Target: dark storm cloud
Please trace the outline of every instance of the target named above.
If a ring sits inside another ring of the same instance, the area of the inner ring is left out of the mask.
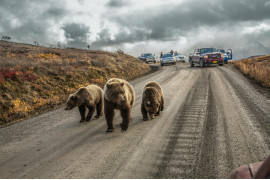
[[[141,46],[141,42],[147,45],[155,43],[166,44],[185,44],[185,49],[192,49],[199,46],[210,46],[229,47],[243,49],[248,45],[254,49],[263,49],[268,50],[270,46],[269,38],[270,10],[270,0],[193,0],[179,1],[180,3],[165,1],[152,1],[154,6],[149,6],[148,2],[146,7],[144,1],[113,0],[109,0],[98,2],[98,8],[93,7],[97,4],[85,0],[69,1],[59,0],[61,1],[48,0],[44,1],[26,0],[0,0],[0,37],[3,35],[10,36],[13,41],[31,43],[35,41],[42,45],[55,44],[59,41],[68,42],[67,46],[85,48],[90,40],[97,39],[92,43],[95,47],[100,48],[111,46],[120,46],[124,47],[125,44],[137,46]],[[90,34],[90,27],[79,22],[91,23],[91,31],[93,28],[93,34]],[[89,6],[89,10],[84,7],[82,9],[74,7],[86,6]],[[265,27],[259,27],[264,23]]]
[[[10,1],[8,0],[0,0],[0,25],[1,35],[6,35],[11,36],[13,40],[22,42],[33,43],[33,41],[39,41],[40,45],[42,42],[46,42],[51,34],[48,30],[54,25],[59,22],[61,18],[68,14],[64,7],[65,5],[64,3],[60,3],[52,0],[42,2],[44,1],[23,0],[25,1],[17,0]]]
[[[89,34],[90,29],[91,28],[83,24],[77,23],[71,23],[63,25],[62,29],[65,31],[65,36],[69,39],[73,39],[71,40],[78,39],[86,39],[88,32]]]
[[[201,27],[208,27],[225,28],[239,26],[239,23],[246,22],[252,22],[270,19],[270,6],[265,6],[266,0],[255,1],[253,0],[237,0],[239,1],[229,0],[224,1],[218,0],[197,0],[193,1],[187,1],[178,5],[166,5],[152,9],[143,9],[136,12],[131,11],[130,13],[119,16],[110,14],[107,18],[116,23],[121,27],[125,27],[130,29],[137,28],[143,28],[152,32],[146,35],[149,39],[158,40],[176,39],[191,31],[195,31]]]
[[[131,31],[121,30],[115,35],[114,34],[113,38],[109,30],[109,29],[105,28],[98,34],[99,38],[93,43],[93,47],[100,48],[104,46],[112,46],[121,44],[126,43],[133,43],[139,41],[144,41],[148,40],[149,34],[150,33],[143,29],[132,29]]]
[[[87,37],[89,33],[90,35],[90,27],[87,26],[83,24],[77,23],[68,23],[70,24],[66,24],[61,27],[65,32],[65,36],[68,42],[68,46],[72,47],[85,48],[86,48],[87,44]]]
[[[270,45],[268,38],[269,32],[264,30],[250,33],[242,33],[248,27],[253,27],[265,23],[269,25],[270,19],[270,0],[236,0],[194,0],[192,1],[187,1],[177,4],[164,3],[162,6],[155,6],[147,8],[143,7],[137,10],[133,9],[125,13],[118,13],[113,10],[108,9],[108,12],[103,16],[110,21],[115,23],[121,29],[127,29],[127,31],[119,31],[113,36],[101,33],[95,44],[102,46],[108,46],[115,44],[155,41],[160,42],[167,41],[176,42],[184,38],[188,41],[185,48],[187,52],[196,47],[203,46],[213,46],[239,49],[238,50],[241,55],[243,49],[250,49],[249,53],[256,52],[265,54],[270,53],[269,49]],[[207,39],[209,34],[217,38]],[[139,33],[136,31],[139,29]]]
[[[68,14],[68,11],[67,10],[60,7],[50,7],[42,14],[48,17],[57,19],[58,21],[58,19],[63,17],[64,16]]]
[[[107,4],[108,7],[113,8],[119,8],[127,5],[130,3],[126,0],[110,0]]]

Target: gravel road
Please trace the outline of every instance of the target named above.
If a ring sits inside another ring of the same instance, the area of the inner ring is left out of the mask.
[[[235,168],[250,163],[263,160],[270,154],[270,92],[255,85],[230,65],[220,67],[190,68],[188,64],[180,63],[175,66],[168,66],[160,67],[159,70],[131,82],[135,90],[136,100],[132,112],[132,121],[127,132],[121,132],[120,125],[121,119],[118,112],[115,118],[115,132],[106,134],[106,122],[104,116],[99,119],[94,119],[86,123],[79,123],[80,117],[78,110],[64,111],[63,107],[0,129],[0,178],[127,178],[223,178]],[[145,84],[150,81],[156,81],[162,86],[165,98],[165,108],[161,115],[152,120],[143,121],[140,109],[142,91]]]

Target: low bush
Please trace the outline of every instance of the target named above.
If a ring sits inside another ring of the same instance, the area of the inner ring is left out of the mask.
[[[233,61],[233,64],[238,68],[245,74],[254,79],[263,85],[263,86],[270,87],[270,55],[268,55],[264,56],[256,57],[252,58],[244,59],[237,61]]]
[[[103,87],[107,80],[113,77],[124,78],[122,79],[131,80],[150,71],[150,67],[142,63],[134,57],[124,54],[96,51],[92,51],[77,49],[58,49],[14,43],[0,41],[0,126],[11,123],[19,119],[35,115],[43,111],[55,108],[64,103],[70,93],[74,93],[79,87],[86,86],[90,84],[96,84]]]

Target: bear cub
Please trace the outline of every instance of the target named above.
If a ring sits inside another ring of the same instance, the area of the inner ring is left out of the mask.
[[[131,120],[131,111],[135,100],[135,96],[134,91],[131,85],[125,80],[116,78],[111,78],[113,79],[108,80],[104,87],[104,108],[105,116],[107,124],[107,132],[113,132],[114,130],[113,121],[115,112],[114,111],[115,109],[120,110],[121,115],[122,119],[122,123],[120,124],[121,128],[121,131],[126,131],[128,128],[129,123]]]
[[[164,107],[164,99],[163,92],[161,87],[158,83],[154,82],[149,82],[145,85],[142,96],[141,111],[143,118],[143,120],[148,120],[148,114],[151,119],[154,119],[154,116],[158,116],[160,113],[160,111],[163,111]]]
[[[67,101],[65,110],[70,110],[78,106],[79,111],[81,116],[81,118],[80,122],[89,121],[92,117],[96,109],[96,116],[94,117],[99,118],[103,113],[103,106],[104,102],[103,95],[103,91],[99,86],[95,85],[88,85],[90,86],[78,88],[78,91],[73,94],[70,94]],[[86,111],[86,107],[87,107],[89,111],[85,119],[85,115]]]

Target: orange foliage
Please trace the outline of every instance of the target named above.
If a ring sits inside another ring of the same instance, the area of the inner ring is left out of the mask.
[[[264,56],[247,59],[244,59],[237,61],[232,62],[243,72],[243,73],[248,75],[264,85],[265,86],[270,87],[270,55],[266,55],[268,56]]]
[[[58,49],[14,43],[5,42],[4,46],[0,43],[0,126],[18,119],[32,115],[42,111],[54,108],[65,102],[69,94],[75,92],[78,88],[92,84],[96,84],[102,87],[110,77],[116,77],[130,80],[143,74],[150,70],[149,66],[142,63],[137,59],[129,55],[99,51],[90,51],[78,49]]]

